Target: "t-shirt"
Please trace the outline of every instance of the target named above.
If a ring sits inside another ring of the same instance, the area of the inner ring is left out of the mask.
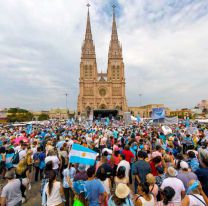
[[[117,167],[117,172],[119,168],[119,167],[123,166],[127,169],[125,171],[125,175],[128,179],[129,178],[130,164],[130,163],[125,160],[121,160]]]
[[[47,162],[52,161],[53,163],[53,170],[55,170],[59,168],[59,164],[60,162],[57,156],[55,155],[53,156],[48,156],[45,158],[45,162],[47,165]]]
[[[96,179],[92,180],[89,180],[85,182],[86,190],[87,188],[87,193],[89,204],[91,206],[100,206],[99,201],[99,199],[100,195],[104,193],[105,191],[104,187],[100,180]]]
[[[197,180],[198,179],[196,175],[197,174],[195,174],[192,172],[179,172],[179,175],[178,173],[177,178],[181,180],[183,183],[185,187],[186,192],[187,190],[188,189],[190,180],[194,180],[192,179]]]
[[[5,197],[6,199],[6,205],[9,206],[13,206],[18,203],[22,200],[22,196],[20,188],[21,183],[19,179],[16,179],[9,181],[3,188],[1,195],[1,197]]]
[[[172,201],[176,202],[181,201],[181,192],[186,190],[185,189],[183,182],[179,179],[175,177],[169,177],[165,179],[164,180],[161,186],[161,189],[163,189],[168,186],[172,187],[173,189],[174,187],[175,193],[175,194],[171,201]]]
[[[138,175],[141,182],[144,183],[146,182],[146,175],[151,172],[151,169],[149,163],[145,162],[147,161],[141,160],[136,161],[133,165],[132,170],[133,175]]]
[[[131,159],[135,156],[134,155],[130,150],[123,150],[122,152],[125,156],[125,160],[129,162],[130,163],[131,163]]]
[[[196,174],[198,178],[201,183],[203,190],[208,197],[208,183],[207,185],[208,179],[208,168],[199,168],[201,169],[197,169],[195,172],[195,174]]]

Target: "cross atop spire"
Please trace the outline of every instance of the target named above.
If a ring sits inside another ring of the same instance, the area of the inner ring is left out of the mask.
[[[118,40],[117,29],[115,17],[115,11],[116,5],[112,5],[113,11],[113,16],[112,31],[111,40],[116,41],[114,40]]]
[[[89,2],[86,6],[88,7],[87,15],[87,19],[86,30],[84,43],[82,47],[82,57],[88,57],[92,55],[93,56],[95,56],[95,50],[93,42],[92,34],[91,30],[90,15],[89,9],[90,5]]]
[[[111,38],[109,49],[109,53],[108,54],[109,58],[122,58],[122,51],[119,40],[118,39],[117,28],[116,24],[115,11],[116,6],[114,5],[112,5],[113,13],[112,29]]]

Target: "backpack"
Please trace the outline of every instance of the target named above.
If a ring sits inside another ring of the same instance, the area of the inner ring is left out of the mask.
[[[20,160],[20,156],[19,155],[20,151],[23,151],[21,150],[18,152],[16,152],[13,157],[12,160],[12,164],[18,164]]]
[[[37,167],[39,166],[40,161],[39,157],[39,153],[35,153],[33,157],[34,162],[34,166]]]

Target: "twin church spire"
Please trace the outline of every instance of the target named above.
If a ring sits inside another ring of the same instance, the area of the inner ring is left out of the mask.
[[[108,59],[115,59],[122,58],[122,49],[120,43],[118,39],[117,28],[116,24],[115,11],[115,5],[113,5],[113,13],[112,30],[111,37],[108,54]],[[96,58],[95,51],[95,47],[93,41],[91,29],[90,16],[89,8],[90,6],[91,5],[87,4],[88,9],[87,16],[87,23],[86,28],[85,39],[82,48],[82,58]]]

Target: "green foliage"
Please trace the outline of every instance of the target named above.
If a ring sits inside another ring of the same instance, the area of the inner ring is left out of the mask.
[[[33,118],[33,114],[27,110],[19,108],[10,108],[8,111],[8,117],[7,115],[8,121],[9,122],[20,122],[31,121]]]
[[[49,115],[45,113],[41,113],[38,117],[38,121],[48,120],[49,119]]]

